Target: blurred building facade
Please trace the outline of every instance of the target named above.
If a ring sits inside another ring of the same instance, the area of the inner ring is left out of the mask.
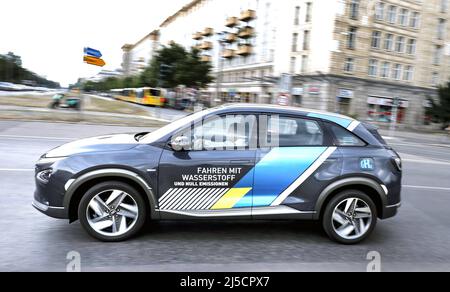
[[[398,106],[398,119],[400,123],[410,125],[423,125],[427,96],[435,96],[437,86],[448,80],[450,72],[449,0],[273,0],[247,0],[241,1],[219,0],[194,0],[167,18],[160,26],[147,46],[141,41],[134,45],[125,46],[123,68],[126,74],[138,73],[140,56],[151,57],[158,46],[176,42],[188,48],[195,46],[202,50],[204,60],[213,62],[216,81],[203,93],[217,102],[235,101],[261,103],[279,103],[279,95],[287,96],[293,105],[338,112],[373,121],[390,122],[394,105]]]
[[[126,44],[122,46],[123,55],[122,68],[123,72],[125,76],[130,76],[138,74],[143,71],[150,61],[159,46],[159,34],[158,30],[154,30],[136,43],[134,44]]]

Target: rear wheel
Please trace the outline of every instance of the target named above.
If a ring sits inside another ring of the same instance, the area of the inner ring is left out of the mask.
[[[377,212],[375,204],[369,196],[362,192],[357,190],[348,190],[340,193],[333,198],[326,207],[323,218],[323,227],[328,236],[333,240],[343,244],[355,244],[361,242],[369,236],[375,228],[377,221]]]
[[[83,228],[93,237],[101,241],[114,242],[126,240],[137,234],[142,228],[145,222],[146,216],[146,209],[145,202],[137,191],[132,187],[125,183],[112,181],[98,184],[88,190],[81,200],[78,210],[78,215]]]

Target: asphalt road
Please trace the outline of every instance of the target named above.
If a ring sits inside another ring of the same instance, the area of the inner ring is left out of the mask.
[[[95,241],[84,232],[78,222],[71,225],[67,222],[46,217],[30,206],[34,189],[33,166],[39,156],[50,149],[68,141],[83,137],[104,134],[148,130],[140,128],[0,121],[0,183],[2,194],[0,198],[0,271],[65,271],[69,261],[65,258],[70,251],[77,251],[81,256],[81,270],[86,271],[315,271],[366,271],[368,252],[375,251],[381,255],[381,270],[386,271],[407,270],[450,271],[450,147],[442,143],[435,147],[437,141],[418,141],[414,138],[390,139],[390,143],[403,155],[405,169],[403,205],[398,216],[392,219],[380,222],[370,239],[356,246],[344,246],[333,243],[322,232],[319,224],[312,222],[163,222],[149,225],[140,237],[127,242],[111,244]]]

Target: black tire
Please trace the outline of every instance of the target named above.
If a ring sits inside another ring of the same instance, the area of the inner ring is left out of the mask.
[[[377,211],[376,206],[373,201],[368,195],[361,191],[357,190],[345,190],[333,197],[327,205],[324,212],[322,219],[322,225],[326,233],[332,240],[342,244],[350,245],[359,243],[368,238],[373,231],[376,225],[377,221]],[[334,224],[332,219],[334,211],[336,207],[346,200],[352,198],[356,198],[362,201],[367,204],[370,209],[371,213],[371,219],[370,224],[366,232],[362,235],[356,238],[349,239],[341,236],[335,231]]]
[[[141,230],[145,223],[147,218],[147,209],[145,201],[136,189],[125,183],[116,181],[109,181],[107,182],[99,183],[88,190],[82,198],[78,208],[78,217],[83,227],[87,233],[96,239],[106,242],[117,242],[124,241],[133,237]],[[99,194],[100,194],[109,190],[119,190],[125,192],[136,202],[138,213],[136,221],[132,228],[125,233],[118,236],[106,235],[99,233],[91,227],[88,221],[88,206],[92,199]]]

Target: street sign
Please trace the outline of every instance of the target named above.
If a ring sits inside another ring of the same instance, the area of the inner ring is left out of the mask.
[[[101,59],[89,56],[84,56],[84,62],[88,63],[88,64],[102,67],[105,66],[105,63],[103,59]]]
[[[101,60],[102,55],[100,51],[87,47],[85,47],[84,50],[84,59],[83,57],[84,62],[88,63],[88,64],[102,67],[106,64],[102,58]]]
[[[101,58],[102,56],[101,52],[98,50],[93,49],[91,48],[87,47],[85,48],[84,49],[84,54],[90,56],[97,58]]]

